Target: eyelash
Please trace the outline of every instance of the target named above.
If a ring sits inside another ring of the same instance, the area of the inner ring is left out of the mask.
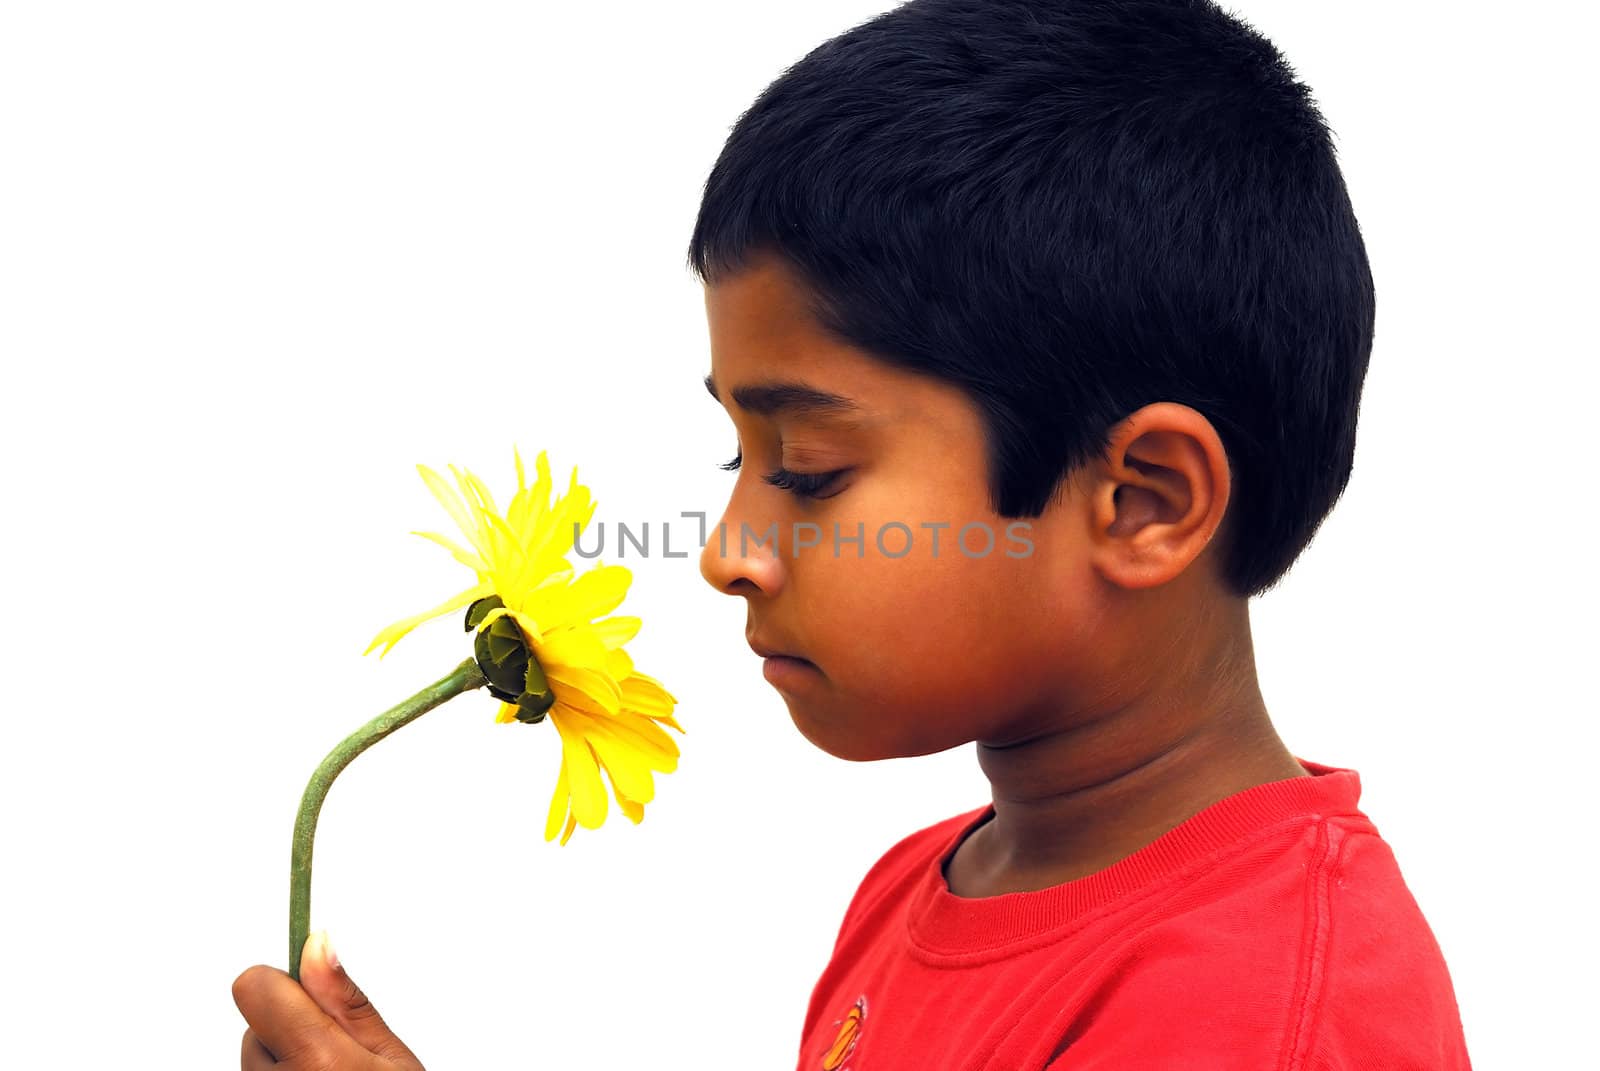
[[[781,467],[775,471],[764,476],[765,482],[792,493],[798,498],[808,500],[817,500],[831,496],[817,494],[837,477],[848,470],[842,469],[820,474],[798,473]],[[726,471],[736,471],[742,466],[742,449],[733,459],[718,466]]]

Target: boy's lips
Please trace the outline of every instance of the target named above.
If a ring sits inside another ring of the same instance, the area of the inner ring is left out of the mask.
[[[761,639],[747,638],[747,642],[755,653],[763,658],[763,675],[768,682],[785,692],[810,688],[822,675],[820,669],[810,661],[798,655],[790,653]]]
[[[757,638],[747,638],[748,643],[754,653],[763,658],[783,658],[810,664],[804,657],[779,648]]]

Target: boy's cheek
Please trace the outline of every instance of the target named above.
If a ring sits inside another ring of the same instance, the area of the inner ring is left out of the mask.
[[[842,721],[875,725],[873,735],[912,743],[936,750],[966,742],[967,734],[980,727],[983,714],[1015,700],[1020,679],[969,646],[964,650],[957,637],[930,628],[899,638],[883,637],[874,650],[863,644],[861,655],[844,666],[833,695],[820,698],[833,700]]]

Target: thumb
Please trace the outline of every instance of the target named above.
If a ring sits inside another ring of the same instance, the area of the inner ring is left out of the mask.
[[[303,949],[300,976],[301,985],[323,1011],[359,1044],[370,1052],[393,1061],[407,1061],[420,1069],[420,1063],[412,1052],[388,1027],[377,1010],[350,977],[336,955],[325,930],[310,934]]]

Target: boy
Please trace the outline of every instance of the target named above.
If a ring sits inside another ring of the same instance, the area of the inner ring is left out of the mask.
[[[1320,113],[1270,43],[1205,0],[913,0],[818,47],[768,88],[735,127],[708,181],[689,252],[706,291],[712,391],[737,430],[741,474],[700,562],[708,583],[748,602],[747,638],[802,734],[829,753],[855,761],[929,754],[974,741],[994,800],[905,837],[872,866],[850,904],[802,1023],[800,1071],[1470,1068],[1445,961],[1384,840],[1360,809],[1357,773],[1296,759],[1274,731],[1255,679],[1247,600],[1279,581],[1343,491],[1351,470],[1358,403],[1372,341],[1374,297],[1364,248]],[[234,986],[248,1022],[243,1067],[270,1066],[272,1052],[359,1056],[350,1066],[419,1067],[350,981],[309,951],[302,990],[280,972],[252,967]]]

